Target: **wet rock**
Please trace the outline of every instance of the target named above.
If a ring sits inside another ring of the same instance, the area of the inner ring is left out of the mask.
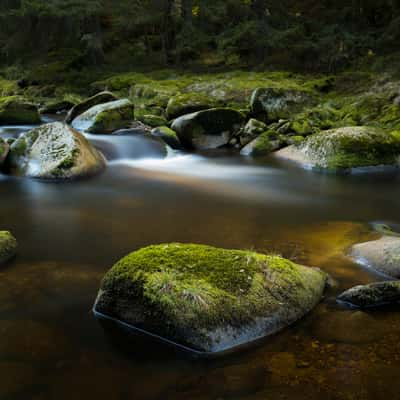
[[[65,122],[70,123],[77,117],[85,112],[91,108],[97,105],[114,101],[119,100],[114,94],[110,92],[105,91],[97,94],[93,96],[74,106],[69,112],[66,118]]]
[[[23,98],[16,96],[12,96],[8,97],[0,98],[0,125],[13,124],[11,125],[26,124],[36,124],[40,123],[40,116],[36,106]]]
[[[269,130],[264,132],[259,136],[255,139],[249,143],[242,149],[240,154],[246,156],[252,156],[254,157],[267,155],[272,152],[277,150],[282,147],[281,142],[277,136],[275,132]]]
[[[217,102],[208,96],[200,93],[187,93],[183,94],[180,94],[173,97],[169,100],[166,111],[168,119],[174,119],[184,115],[203,110],[213,108],[217,106]]]
[[[119,100],[101,104],[95,106],[86,111],[73,120],[71,124],[73,128],[91,133],[106,134],[110,134],[117,130],[129,127],[129,125],[134,121],[134,105],[127,99]]]
[[[354,287],[344,292],[338,297],[338,301],[347,303],[360,308],[365,308],[391,304],[395,304],[400,302],[400,281],[389,281],[387,282],[380,282],[367,285],[362,285]]]
[[[66,100],[59,100],[61,101],[56,101],[50,102],[44,106],[39,109],[40,113],[43,114],[55,114],[69,111],[70,110],[76,105],[70,101]]]
[[[22,134],[11,146],[9,155],[7,159],[7,167],[13,174],[35,178],[46,179],[68,179],[86,177],[100,172],[105,166],[105,162],[103,157],[85,138],[85,137],[65,124],[57,122],[44,125]]]
[[[257,88],[252,94],[250,102],[251,110],[254,115],[264,115],[267,121],[271,122],[292,117],[293,114],[299,112],[307,105],[312,104],[312,97],[309,93],[300,90],[283,88],[273,88]]]
[[[0,231],[0,264],[4,263],[13,257],[14,257],[17,251],[17,242],[16,240],[10,232],[6,231]]]
[[[370,127],[345,127],[321,132],[310,136],[297,146],[290,146],[276,153],[277,157],[292,161],[306,168],[331,171],[336,172],[351,172],[355,170],[373,171],[380,167],[385,166],[398,167],[400,163],[400,135],[396,133],[388,133],[379,129]]]
[[[0,137],[0,167],[1,167],[5,160],[8,154],[9,150],[9,145],[4,139]]]
[[[358,262],[367,266],[382,274],[392,278],[400,279],[400,237],[394,236],[384,236],[377,240],[361,243],[353,246],[350,253],[352,257],[356,259]]]
[[[320,301],[325,287],[327,276],[319,270],[298,265],[277,256],[269,256],[247,251],[224,250],[202,245],[187,245],[174,243],[147,247],[131,254],[119,261],[105,276],[94,308],[99,312],[177,343],[205,352],[217,352],[227,350],[277,332],[305,315]]]
[[[168,145],[173,149],[178,150],[182,150],[183,148],[179,139],[175,131],[165,126],[161,126],[152,130],[151,133],[154,136],[160,138]]]
[[[213,109],[205,110],[190,114],[178,118],[172,123],[172,128],[177,134],[181,142],[185,147],[202,150],[207,149],[213,149],[221,147],[228,144],[234,134],[238,132],[244,122],[244,116],[239,112],[235,110],[227,108],[215,108]]]
[[[239,135],[240,137],[240,142],[243,147],[256,138],[264,132],[268,130],[268,128],[266,124],[261,121],[254,119],[250,119],[242,130]]]
[[[148,126],[153,127],[157,127],[166,125],[169,122],[162,116],[150,114],[142,114],[144,115],[137,116],[137,120]]]

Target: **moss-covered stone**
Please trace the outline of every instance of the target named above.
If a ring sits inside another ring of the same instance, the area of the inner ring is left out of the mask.
[[[68,111],[72,109],[75,105],[76,104],[68,100],[54,100],[49,102],[39,109],[39,110],[41,114],[55,114]]]
[[[326,275],[318,270],[298,265],[277,256],[260,254],[249,251],[227,250],[201,245],[172,243],[147,247],[130,254],[117,263],[104,277],[95,307],[97,311],[180,344],[202,351],[215,352],[226,350],[276,332],[300,318],[318,303],[323,293],[326,281]]]
[[[100,104],[107,103],[118,100],[116,96],[113,93],[106,91],[97,94],[81,102],[73,107],[69,112],[67,116],[65,121],[68,123],[72,123],[75,118],[84,113],[93,107]]]
[[[242,148],[240,155],[257,157],[261,156],[265,156],[274,151],[278,150],[281,146],[281,141],[278,137],[275,131],[267,130],[260,135],[255,139]]]
[[[242,130],[240,131],[239,136],[240,143],[243,147],[244,146],[256,138],[268,129],[267,125],[261,121],[260,121],[256,119],[250,119]]]
[[[253,93],[251,97],[250,104],[253,114],[262,117],[263,115],[265,119],[270,122],[277,121],[280,119],[285,119],[290,117],[294,114],[300,112],[305,106],[310,105],[313,101],[311,94],[305,90],[298,90],[283,88],[266,87],[268,88],[257,88]]]
[[[0,137],[0,167],[1,167],[5,160],[8,154],[9,150],[9,145],[4,139]]]
[[[391,304],[395,304],[400,302],[400,281],[390,281],[386,282],[381,282],[357,286],[350,289],[338,296],[338,301],[346,303],[359,308],[365,308],[374,307]]]
[[[233,135],[238,132],[244,122],[244,116],[238,111],[228,108],[213,108],[215,109],[205,110],[183,116],[176,119],[172,124],[172,128],[177,134],[182,144],[191,149],[197,149],[201,150],[218,148],[228,144]]]
[[[389,133],[379,129],[370,127],[346,127],[322,132],[310,136],[299,146],[286,148],[276,154],[280,157],[295,161],[306,167],[334,171],[350,171],[358,168],[384,166],[398,166],[400,161],[400,134],[396,132]]]
[[[99,172],[105,167],[105,162],[103,157],[85,138],[85,137],[65,124],[57,122],[44,125],[22,134],[11,146],[9,154],[7,158],[6,167],[11,173],[21,176],[26,176],[34,178],[47,179],[53,180],[79,178],[89,176]]]
[[[173,149],[176,150],[182,150],[183,148],[177,135],[176,132],[169,128],[165,126],[161,126],[152,130],[151,133],[152,135],[160,138],[168,145]]]
[[[169,122],[163,117],[158,115],[146,114],[138,114],[140,115],[136,115],[136,120],[141,122],[144,124],[149,126],[153,128],[166,125]]]
[[[168,119],[174,119],[183,115],[192,113],[198,111],[207,109],[214,108],[219,105],[217,101],[203,94],[199,93],[183,93],[185,94],[180,94],[173,97],[169,100],[166,111]]]
[[[72,127],[81,131],[86,131],[91,133],[106,134],[110,134],[117,130],[127,128],[134,121],[134,105],[127,99],[123,99],[94,106],[83,113],[73,120]]]
[[[0,264],[4,263],[10,259],[15,256],[17,249],[17,242],[16,240],[10,232],[6,231],[0,231]]]
[[[36,106],[30,103],[21,97],[17,96],[11,96],[9,97],[0,98],[0,125],[13,124],[35,124],[40,123],[40,117]]]

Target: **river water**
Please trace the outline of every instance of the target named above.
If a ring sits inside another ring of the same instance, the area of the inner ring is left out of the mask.
[[[111,137],[88,135],[89,139],[109,158],[106,172],[94,178],[70,183],[49,183],[0,175],[0,229],[12,231],[19,241],[19,255],[0,271],[0,399],[62,400],[66,399],[149,400],[155,399],[188,400],[344,399],[399,399],[400,378],[400,307],[366,312],[344,308],[335,302],[336,294],[352,286],[383,279],[351,261],[345,253],[352,243],[374,237],[367,224],[376,220],[400,225],[400,174],[339,176],[325,175],[303,170],[270,157],[256,161],[230,155],[169,154],[165,159],[159,158],[143,137]],[[111,335],[93,316],[91,310],[102,275],[121,257],[145,245],[172,241],[201,243],[224,247],[276,252],[296,261],[321,268],[330,273],[336,282],[321,304],[297,324],[239,354],[211,361],[189,359],[132,337]],[[15,136],[30,127],[1,127],[0,137]]]

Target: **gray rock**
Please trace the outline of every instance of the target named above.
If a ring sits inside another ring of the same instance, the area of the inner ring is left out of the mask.
[[[347,303],[360,308],[366,308],[399,303],[400,301],[400,281],[389,281],[385,282],[380,282],[367,285],[362,285],[354,287],[344,292],[338,297],[338,301]]]
[[[97,105],[114,101],[119,100],[114,94],[110,92],[105,91],[97,94],[93,96],[74,106],[69,112],[64,122],[71,123],[77,117],[91,108]]]
[[[182,144],[186,147],[199,150],[210,149],[215,149],[223,146],[229,143],[233,135],[238,132],[244,122],[244,116],[239,112],[235,110],[227,108],[215,108],[213,109],[205,110],[183,116],[176,119],[172,124],[172,128],[177,134]]]
[[[1,167],[5,160],[8,154],[9,150],[9,145],[4,139],[0,137],[0,167]]]
[[[242,146],[245,146],[264,132],[268,130],[268,128],[266,124],[261,121],[254,119],[250,119],[245,126],[241,131],[239,135],[240,137],[240,142]]]
[[[22,134],[11,146],[9,155],[7,159],[7,167],[13,174],[35,178],[46,179],[69,179],[89,176],[99,172],[105,167],[105,161],[103,156],[88,142],[84,136],[67,125],[59,122],[46,124]]]
[[[173,149],[176,150],[180,150],[184,149],[176,133],[171,129],[165,126],[161,126],[156,128],[151,131],[151,134],[156,137],[160,138],[169,146]]]

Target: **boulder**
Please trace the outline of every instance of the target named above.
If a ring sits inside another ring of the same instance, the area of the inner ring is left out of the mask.
[[[0,98],[0,125],[5,125],[9,124],[13,125],[24,124],[37,124],[41,122],[37,107],[33,104],[18,96],[12,96],[8,97]]]
[[[393,278],[400,279],[400,237],[387,235],[389,236],[384,236],[378,240],[371,241],[354,245],[351,250],[351,256],[359,262],[384,275]]]
[[[258,157],[256,156],[264,156],[268,154],[281,148],[281,143],[275,132],[269,130],[264,132],[259,136],[244,147],[242,149],[240,153],[241,155]]]
[[[182,150],[183,148],[177,135],[176,132],[169,128],[165,126],[161,126],[152,130],[151,133],[154,136],[160,138],[169,146],[173,149],[176,150]]]
[[[69,112],[66,118],[65,122],[70,123],[77,117],[93,107],[100,104],[107,103],[118,100],[118,99],[113,93],[106,91],[97,94],[93,96],[74,106]]]
[[[319,270],[299,265],[277,256],[259,254],[251,251],[227,250],[208,246],[175,243],[150,246],[132,253],[121,260],[105,275],[94,308],[96,312],[176,343],[201,352],[217,353],[231,349],[277,332],[305,315],[319,302],[324,292],[327,276]]]
[[[264,116],[265,119],[270,122],[277,121],[280,119],[287,119],[291,117],[296,113],[302,111],[304,107],[313,103],[313,98],[308,92],[296,89],[280,88],[274,88],[271,87],[267,88],[257,88],[252,94],[250,101],[251,110],[254,115]]]
[[[7,167],[13,174],[35,178],[46,179],[69,179],[89,176],[99,172],[105,167],[105,161],[102,155],[88,142],[84,136],[67,125],[59,122],[46,124],[22,134],[11,146],[9,155],[7,159]]]
[[[244,122],[244,115],[235,110],[227,108],[215,108],[213,109],[205,110],[179,117],[172,123],[172,128],[177,134],[182,144],[188,148],[201,150],[218,148],[228,144],[234,134],[238,132]]]
[[[137,120],[146,125],[152,127],[152,128],[166,125],[169,122],[162,116],[150,114],[144,114],[136,117]]]
[[[175,96],[170,99],[167,106],[166,112],[169,119],[174,119],[186,114],[188,114],[199,111],[213,108],[217,106],[217,102],[208,96],[200,93],[183,93]]]
[[[15,256],[17,249],[17,242],[10,232],[6,231],[0,231],[0,264],[4,263],[10,259]]]
[[[359,308],[364,308],[375,307],[383,305],[395,304],[400,302],[400,281],[387,281],[385,282],[381,282],[357,286],[350,289],[341,294],[338,298],[338,302],[343,302]]]
[[[239,135],[240,137],[240,145],[245,146],[264,132],[268,130],[268,128],[266,124],[261,121],[254,119],[250,119],[242,130]]]
[[[39,110],[41,114],[55,114],[69,111],[70,110],[76,105],[70,101],[66,100],[61,100],[59,101],[53,101],[46,104],[42,107]]]
[[[117,130],[129,127],[130,123],[134,120],[134,105],[127,99],[123,99],[94,106],[76,118],[72,122],[72,127],[81,131],[84,131],[92,133],[105,134],[110,134]]]
[[[397,167],[400,162],[400,134],[396,133],[388,133],[379,129],[370,127],[345,127],[321,132],[310,136],[298,146],[290,146],[276,153],[277,157],[293,161],[302,166],[308,168],[338,172],[351,172],[355,170],[366,171],[372,171],[378,167],[386,166]]]
[[[4,139],[0,137],[0,167],[2,166],[9,152],[9,145]]]

